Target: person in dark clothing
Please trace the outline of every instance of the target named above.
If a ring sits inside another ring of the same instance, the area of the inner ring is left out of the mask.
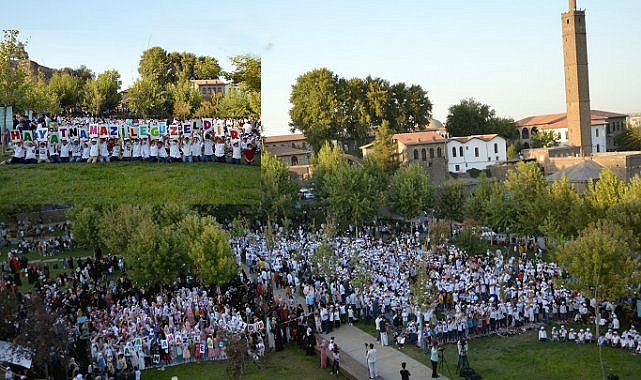
[[[409,380],[409,379],[411,375],[409,371],[409,370],[406,369],[406,362],[403,362],[401,363],[402,369],[400,370],[401,380]]]

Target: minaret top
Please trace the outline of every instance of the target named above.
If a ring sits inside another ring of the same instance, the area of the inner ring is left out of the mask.
[[[569,10],[571,11],[576,9],[576,0],[569,0]]]

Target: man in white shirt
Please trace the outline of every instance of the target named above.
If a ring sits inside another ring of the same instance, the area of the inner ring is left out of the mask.
[[[82,158],[82,147],[79,142],[78,138],[74,138],[72,142],[72,149],[71,147],[72,155],[71,162],[80,162]]]
[[[213,150],[214,142],[213,138],[211,134],[206,134],[205,137],[203,144],[204,154],[204,161],[206,162],[213,161],[214,157],[214,152]]]
[[[192,162],[192,158],[191,153],[192,155],[191,144],[189,137],[185,137],[181,146],[182,154],[183,154],[182,158],[183,162]]]
[[[60,161],[64,163],[68,163],[70,160],[71,150],[71,146],[68,141],[67,139],[62,139],[62,143],[60,147]]]
[[[91,144],[89,150],[89,158],[86,163],[95,163],[99,162],[100,153],[100,149],[97,141],[96,138],[92,138],[90,144]]]
[[[36,148],[33,142],[28,140],[25,144],[25,154],[24,163],[27,164],[33,164],[37,163],[36,156]]]
[[[100,141],[98,145],[99,149],[99,154],[101,163],[102,162],[110,162],[109,153],[108,147],[105,138],[100,138]]]
[[[234,164],[240,164],[242,155],[240,146],[238,141],[234,141],[232,145],[232,158],[231,163]]]
[[[201,161],[202,151],[202,144],[198,136],[194,136],[192,140],[191,151],[192,160],[193,162],[197,162]]]

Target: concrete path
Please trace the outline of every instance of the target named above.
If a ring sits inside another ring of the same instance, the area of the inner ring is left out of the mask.
[[[395,380],[400,379],[401,362],[406,362],[408,371],[410,371],[412,380],[426,379],[431,378],[431,368],[428,361],[428,357],[425,357],[425,363],[420,362],[407,355],[403,352],[389,346],[383,347],[369,334],[356,327],[347,325],[342,325],[341,327],[326,335],[318,334],[328,340],[333,336],[341,349],[342,354],[350,356],[355,362],[360,363],[363,369],[363,376],[356,376],[360,379],[369,377],[365,359],[365,343],[373,343],[377,353],[377,366],[379,379],[390,380]],[[438,379],[446,379],[443,375]]]
[[[354,326],[344,324],[327,335],[320,333],[318,335],[328,340],[333,336],[341,351],[341,368],[349,373],[348,377],[356,379],[369,379],[369,373],[365,358],[365,343],[373,343],[377,351],[377,359],[378,379],[387,380],[396,380],[400,379],[401,362],[406,362],[411,375],[410,380],[422,380],[431,379],[431,365],[426,355],[425,362],[421,363],[401,351],[389,346],[384,347],[371,335]],[[296,294],[295,303],[305,305],[305,300],[300,296]],[[287,299],[284,290],[280,289],[274,289],[275,293],[280,294],[282,298]],[[439,379],[448,380],[442,374]]]

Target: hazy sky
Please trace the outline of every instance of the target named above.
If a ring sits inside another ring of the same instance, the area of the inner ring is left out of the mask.
[[[229,56],[248,53],[259,55],[268,44],[264,36],[260,9],[248,1],[218,1],[162,0],[146,1],[132,0],[86,1],[71,0],[49,1],[20,0],[3,2],[0,12],[0,29],[18,29],[22,40],[28,39],[27,50],[32,60],[52,68],[87,66],[96,73],[115,68],[120,72],[124,87],[128,87],[139,75],[137,71],[139,60],[143,50],[158,45],[168,51],[188,51],[200,55],[208,55],[216,57],[223,68],[230,69]]]
[[[263,63],[262,118],[268,134],[287,133],[290,88],[298,76],[314,68],[325,67],[346,78],[372,76],[423,86],[434,105],[434,117],[445,122],[448,107],[463,98],[473,97],[494,107],[499,115],[518,119],[532,114],[564,112],[564,98],[560,14],[568,7],[567,0],[510,1],[504,0],[412,0],[234,1],[54,1],[21,0],[4,3],[0,15],[0,28],[20,29],[22,38],[29,38],[28,50],[33,60],[53,68],[85,64],[95,72],[118,68],[126,87],[138,77],[137,66],[142,50],[158,45],[169,51],[191,51],[198,55],[214,55],[224,68],[229,68],[228,56],[244,53],[260,54]],[[641,111],[641,25],[641,0],[577,0],[579,8],[587,8],[588,52],[592,108],[616,112]]]
[[[565,112],[565,103],[561,35],[561,13],[568,8],[568,0],[492,0],[346,1],[325,0],[318,2],[295,2],[270,10],[265,21],[272,48],[264,54],[263,63],[262,120],[268,134],[288,133],[290,88],[298,76],[314,68],[326,67],[342,77],[364,77],[370,74],[395,82],[416,83],[426,89],[433,104],[434,117],[445,122],[448,107],[467,97],[473,97],[494,107],[499,115],[519,119],[532,114]],[[641,111],[641,0],[577,0],[578,8],[586,8],[586,24],[588,28],[588,55],[590,75],[591,104],[593,108],[619,112]]]

